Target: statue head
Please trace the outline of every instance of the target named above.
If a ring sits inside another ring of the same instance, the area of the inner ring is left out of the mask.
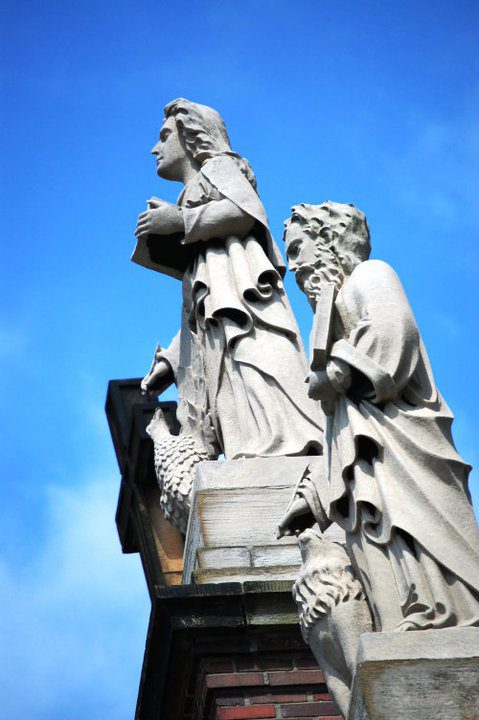
[[[355,267],[368,258],[371,250],[369,228],[364,214],[351,204],[343,204],[326,201],[319,205],[300,204],[292,208],[292,216],[285,223],[284,237],[289,267],[295,274],[298,285],[306,294],[313,308],[320,294],[320,287],[323,282],[334,283],[339,288],[345,277],[351,274]]]
[[[189,101],[183,98],[179,98],[166,105],[164,109],[165,117],[160,133],[159,141],[151,151],[157,158],[157,173],[162,177],[173,180],[182,180],[182,170],[185,162],[198,169],[208,160],[216,156],[223,155],[231,156],[236,162],[251,184],[256,190],[256,182],[254,174],[248,161],[232,151],[227,131],[223,120],[217,111],[207,106]]]

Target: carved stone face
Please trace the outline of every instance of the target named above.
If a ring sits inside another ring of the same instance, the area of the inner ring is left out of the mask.
[[[322,283],[333,283],[339,288],[346,276],[350,275],[356,265],[368,258],[370,250],[369,231],[365,216],[355,206],[326,201],[320,205],[303,204],[293,207],[293,216],[287,221],[284,237],[289,266],[295,274],[298,285],[307,296],[313,308],[320,296]]]
[[[297,283],[301,290],[306,294],[313,310],[320,295],[322,283],[326,282],[338,285],[341,281],[338,264],[335,256],[329,246],[332,236],[332,232],[330,227],[315,220],[314,228],[311,224],[306,225],[294,217],[287,227],[284,236],[289,267],[294,272]],[[317,241],[320,234],[321,240]]]
[[[186,158],[186,151],[179,134],[175,118],[172,116],[165,120],[161,129],[158,142],[152,149],[152,154],[156,156],[157,174],[161,177],[168,180],[181,181],[184,166]]]
[[[300,222],[293,220],[287,228],[284,236],[286,253],[290,270],[295,273],[298,284],[303,289],[303,283],[306,276],[310,274],[317,261],[316,248],[315,242],[310,235],[306,233],[304,228]]]

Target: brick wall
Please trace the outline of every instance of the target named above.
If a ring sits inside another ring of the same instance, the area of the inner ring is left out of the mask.
[[[311,654],[300,651],[292,651],[269,654],[260,652],[226,658],[210,658],[201,662],[196,675],[196,685],[189,698],[188,716],[192,720],[258,720],[266,718],[278,720],[293,720],[301,718],[305,720],[340,720],[341,716],[326,687],[324,677]]]

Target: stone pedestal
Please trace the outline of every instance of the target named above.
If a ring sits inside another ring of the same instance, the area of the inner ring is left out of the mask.
[[[451,628],[450,629],[406,632],[369,633],[362,636],[358,653],[358,662],[349,720],[477,720],[479,716],[479,628]]]
[[[153,460],[153,444],[145,431],[156,407],[160,406],[173,432],[179,428],[175,420],[175,403],[145,403],[138,379],[111,381],[108,389],[107,414],[122,476],[117,515],[117,523],[123,551],[140,553],[151,598],[152,606],[135,718],[141,720],[249,720],[267,718],[299,718],[340,720],[339,712],[328,692],[322,672],[300,634],[297,611],[290,588],[301,560],[295,538],[275,541],[276,524],[286,510],[293,488],[308,462],[316,462],[316,458],[283,458],[204,463],[198,476],[187,545],[185,578],[188,585],[181,585],[183,537],[162,517]],[[211,576],[215,584],[204,584]],[[241,582],[228,582],[233,578],[240,578]]]
[[[185,546],[183,583],[204,583],[282,580],[295,580],[301,563],[301,558],[296,537],[288,537],[276,540],[276,528],[290,501],[294,488],[308,464],[319,461],[316,457],[279,457],[204,462],[199,465],[195,481],[190,519]],[[334,538],[341,539],[341,531],[337,528],[331,531]]]

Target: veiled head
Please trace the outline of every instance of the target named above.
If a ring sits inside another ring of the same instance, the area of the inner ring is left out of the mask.
[[[313,307],[319,297],[321,282],[329,282],[340,286],[345,276],[349,275],[360,262],[368,259],[370,252],[370,243],[369,228],[364,214],[353,205],[326,201],[319,205],[300,204],[292,208],[292,216],[285,223],[284,237],[289,267],[294,272],[299,286],[307,295]]]
[[[166,123],[169,118],[174,118],[179,134],[183,138],[187,151],[200,165],[206,160],[216,155],[231,152],[230,142],[224,122],[219,113],[210,107],[180,98],[168,103],[164,110]]]

